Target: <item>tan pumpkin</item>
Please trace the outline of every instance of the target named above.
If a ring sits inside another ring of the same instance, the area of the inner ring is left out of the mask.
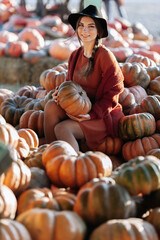
[[[0,224],[1,234],[0,232],[1,239],[5,240],[9,239],[16,240],[32,240],[30,235],[28,231],[25,227],[24,225],[19,222],[15,220],[7,219],[0,219]]]
[[[15,160],[14,160],[11,165],[8,169],[4,174],[4,177],[3,184],[9,187],[14,193],[17,196],[26,189],[30,181],[31,177],[31,172],[27,165],[21,160],[19,159]]]
[[[29,154],[30,148],[25,139],[20,137],[19,136],[18,143],[16,149],[18,153],[20,159],[25,159]]]
[[[151,81],[157,77],[160,76],[160,68],[157,66],[148,66],[150,67],[146,67],[147,73],[149,74]]]
[[[146,49],[134,49],[134,53],[140,55],[141,55],[148,58],[154,62],[154,63],[159,64],[160,62],[160,54],[155,51],[153,51]]]
[[[9,144],[11,147],[15,147],[15,148],[17,147],[19,138],[17,130],[10,124],[8,123],[4,124],[0,124],[0,139],[3,143],[7,145]]]
[[[59,87],[57,95],[57,100],[59,105],[69,114],[74,115],[72,116],[77,116],[80,114],[87,114],[91,109],[91,104],[90,100],[85,92],[80,85],[72,81],[65,81],[67,82],[63,82]]]
[[[51,90],[55,89],[55,88],[60,86],[60,84],[66,80],[67,71],[66,73],[66,71],[60,72],[59,72],[56,70],[53,69],[47,73],[45,79],[45,88],[47,91],[48,93]]]
[[[106,176],[110,176],[112,171],[112,162],[110,158],[105,154],[101,152],[95,151],[96,152],[88,151],[84,153],[79,153],[78,156],[66,155],[60,155],[54,158],[53,158],[46,163],[45,168],[48,176],[53,184],[60,187],[65,187],[78,188],[90,180],[95,177],[98,177],[99,175]]]
[[[46,171],[43,169],[38,168],[40,167],[30,167],[31,174],[31,178],[29,183],[27,189],[36,188],[50,188],[51,183],[50,180],[47,175]]]
[[[131,56],[127,58],[126,62],[132,63],[136,62],[137,63],[142,63],[147,67],[152,66],[156,66],[156,63],[151,59],[147,57],[143,56],[140,54],[135,54],[131,55]]]
[[[110,220],[102,224],[93,231],[90,236],[89,240],[112,240],[116,239],[119,240],[123,239],[132,240],[136,239],[137,240],[139,239],[144,240],[157,240],[159,239],[156,231],[152,224],[139,218],[129,218],[127,219],[116,219]]]
[[[0,210],[0,219],[4,218],[13,219],[15,218],[17,209],[17,200],[15,194],[13,192],[8,186],[4,185],[1,184],[0,187],[0,207],[1,205]]]
[[[17,131],[19,136],[20,137],[24,138],[29,146],[31,148],[35,148],[39,146],[39,141],[37,133],[31,129],[27,128],[24,128],[20,129]]]
[[[150,83],[147,89],[148,94],[153,95],[160,95],[160,75],[158,76],[150,82]]]

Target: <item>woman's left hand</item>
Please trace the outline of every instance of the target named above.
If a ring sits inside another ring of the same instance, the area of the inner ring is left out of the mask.
[[[66,115],[71,119],[79,122],[87,120],[90,120],[91,119],[89,114],[82,115],[82,114],[79,115],[75,117],[75,116],[68,114]]]

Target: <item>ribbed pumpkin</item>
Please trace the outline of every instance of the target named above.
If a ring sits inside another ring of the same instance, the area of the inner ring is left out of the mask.
[[[30,149],[30,148],[25,139],[20,137],[19,137],[18,141],[18,145],[17,145],[16,149],[18,153],[18,155],[20,159],[24,159],[28,156]]]
[[[66,142],[61,140],[56,140],[58,141],[54,141],[51,143],[49,145],[44,151],[42,155],[42,162],[45,167],[47,163],[48,162],[52,160],[52,159],[58,157],[56,156],[65,155],[70,155],[77,156],[77,153],[76,152],[70,144]]]
[[[31,177],[31,172],[27,165],[21,160],[19,159],[15,160],[14,160],[11,165],[8,169],[4,174],[4,177],[3,184],[9,187],[14,193],[17,196],[23,191],[26,189],[30,181]]]
[[[155,94],[160,95],[160,75],[158,76],[150,82],[150,83],[147,89],[148,94],[153,95]]]
[[[85,239],[86,231],[86,226],[84,222],[77,214],[72,211],[57,211],[46,209],[41,209],[35,208],[26,211],[20,214],[16,219],[18,221],[24,225],[28,230],[30,234],[32,239],[36,240],[53,239],[53,235],[55,240],[56,239],[66,239],[66,235],[67,236],[67,240],[83,240]]]
[[[85,188],[85,185],[79,190],[77,195],[76,200],[74,207],[74,211],[81,216],[88,225],[95,226],[100,224],[106,221],[111,219],[126,218],[135,216],[136,212],[136,208],[134,200],[133,200],[128,192],[124,187],[117,184],[104,182],[98,182],[93,185],[93,186]]]
[[[72,116],[77,116],[80,114],[87,114],[91,109],[91,104],[90,100],[85,92],[80,85],[72,81],[65,81],[67,82],[63,82],[59,87],[57,96],[58,98],[57,100],[59,105],[69,114],[74,115]]]
[[[160,158],[160,148],[155,148],[157,149],[152,149],[149,151],[148,151],[146,155],[151,155],[157,157],[159,160]]]
[[[122,117],[119,122],[119,136],[124,140],[134,140],[138,138],[141,138],[145,136],[149,136],[155,133],[156,128],[156,124],[155,119],[153,115],[149,113],[136,113],[138,114],[133,114],[126,116]]]
[[[156,133],[152,135],[147,137],[143,137],[142,139],[137,139],[133,141],[127,141],[124,145],[123,143],[122,150],[122,155],[124,159],[124,160],[128,161],[133,158],[136,158],[138,156],[145,156],[149,150],[150,151],[152,149],[159,148],[160,146],[160,134]]]
[[[156,120],[159,119],[160,119],[160,96],[158,95],[152,95],[154,96],[148,95],[150,96],[145,97],[140,104],[138,104],[130,110],[130,114],[141,113],[147,112],[152,114],[155,118]]]
[[[7,219],[0,219],[0,233],[1,239],[5,240],[9,239],[16,240],[32,240],[30,235],[28,231],[25,227],[24,225],[19,222],[15,220]]]
[[[150,77],[151,81],[157,77],[160,76],[160,68],[157,66],[148,66],[150,67],[146,67],[147,72]]]
[[[145,218],[143,219],[153,225],[155,229],[158,234],[159,239],[160,237],[160,207],[156,207],[158,208],[151,209],[150,212],[149,210]]]
[[[105,223],[104,223],[95,229],[94,230],[90,236],[89,240],[120,240],[124,239],[129,240],[157,240],[159,239],[156,231],[152,224],[149,223],[139,218],[127,218],[129,219],[124,219],[110,220]]]
[[[147,67],[152,66],[156,66],[156,63],[151,59],[147,57],[140,54],[135,54],[131,55],[131,56],[127,58],[126,62],[131,63],[136,63],[134,62],[138,63],[142,63]]]
[[[0,105],[6,98],[11,97],[15,96],[14,95],[14,92],[8,89],[2,89],[1,87],[0,92]]]
[[[135,158],[126,163],[124,163],[116,169],[114,170],[113,175],[116,182],[124,187],[133,195],[144,194],[142,195],[147,194],[160,188],[160,164],[159,159],[153,156],[139,156]]]
[[[17,147],[19,137],[17,131],[11,124],[7,123],[5,124],[0,124],[0,142],[1,140],[4,144],[8,145],[8,144],[12,147]]]
[[[0,185],[0,207],[1,205],[0,210],[0,219],[5,218],[7,218],[14,219],[16,215],[17,207],[17,200],[15,195],[12,190],[8,187],[4,185]]]
[[[76,196],[75,194],[69,192],[65,189],[58,188],[60,189],[52,191],[53,197],[58,203],[60,207],[61,210],[73,210],[74,204],[75,204]]]
[[[40,110],[29,110],[25,112],[24,112],[20,118],[19,124],[20,126],[20,128],[29,128],[33,130],[37,133],[38,137],[44,137],[44,124],[43,126],[44,120],[44,111]]]
[[[97,147],[97,151],[100,151],[108,155],[116,155],[120,153],[123,143],[123,140],[121,138],[117,137],[113,138],[114,137],[108,137],[110,136],[106,137],[105,141]]]
[[[35,148],[39,146],[39,139],[37,133],[31,129],[27,128],[24,128],[20,129],[17,131],[19,136],[20,137],[24,138],[29,146],[31,148]]]
[[[28,85],[26,85],[22,87],[15,93],[20,96],[25,96],[29,98],[36,98],[36,96],[38,92],[39,91],[37,87]]]
[[[122,72],[124,76],[124,83],[125,87],[131,87],[137,85],[139,85],[146,89],[148,86],[150,82],[150,77],[147,72],[147,70],[138,63],[133,63],[127,62],[123,65],[122,70]]]
[[[84,153],[79,153],[78,156],[64,155],[60,155],[55,158],[53,158],[49,161],[47,163],[45,166],[46,172],[52,183],[58,186],[63,187],[79,188],[80,187],[84,184],[90,180],[95,177],[97,177],[101,174],[103,176],[110,176],[112,171],[112,162],[110,158],[108,156],[101,152],[95,151],[96,152],[89,151]]]
[[[14,41],[10,42],[7,42],[5,48],[5,52],[6,56],[18,58],[22,56],[22,55],[28,51],[28,44],[26,42],[22,41]]]
[[[32,99],[33,98],[28,98],[25,96],[21,96],[17,95],[13,97],[11,97],[6,99],[2,102],[0,111],[1,115],[5,118],[6,121],[14,126],[18,125],[21,116],[24,112],[26,104],[30,102]]]

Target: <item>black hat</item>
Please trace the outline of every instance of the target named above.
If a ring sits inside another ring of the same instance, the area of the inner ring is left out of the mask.
[[[102,17],[102,15],[96,6],[92,5],[89,5],[89,6],[85,8],[79,13],[73,13],[69,15],[68,20],[68,21],[75,31],[76,29],[77,22],[79,18],[79,17],[86,16],[90,17],[97,20],[101,25],[104,31],[102,37],[103,38],[108,36],[107,24],[106,20]]]

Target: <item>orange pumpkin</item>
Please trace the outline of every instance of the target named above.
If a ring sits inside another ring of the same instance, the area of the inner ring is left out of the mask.
[[[108,155],[116,155],[120,153],[123,143],[123,140],[121,138],[117,137],[113,138],[108,136],[103,143],[98,146],[97,151],[100,151]]]
[[[29,146],[31,148],[35,148],[39,146],[39,142],[38,135],[31,129],[27,128],[24,128],[20,129],[17,131],[19,136],[20,137],[24,138]]]
[[[22,56],[22,55],[28,51],[28,46],[26,42],[22,41],[16,41],[14,42],[7,42],[5,48],[5,52],[6,56],[8,56],[18,58]]]
[[[156,66],[156,63],[151,59],[145,56],[143,56],[140,54],[134,54],[132,55],[126,59],[126,62],[132,63],[136,62],[137,63],[142,63],[147,67],[152,66]]]
[[[10,124],[8,123],[4,124],[0,124],[0,139],[4,144],[9,145],[12,147],[16,147],[15,148],[17,147],[19,138],[17,130]]]
[[[59,87],[57,97],[58,104],[69,114],[74,115],[72,116],[77,116],[80,114],[87,114],[91,109],[91,104],[90,100],[85,92],[80,85],[72,81],[65,81],[67,82],[63,82]]]

